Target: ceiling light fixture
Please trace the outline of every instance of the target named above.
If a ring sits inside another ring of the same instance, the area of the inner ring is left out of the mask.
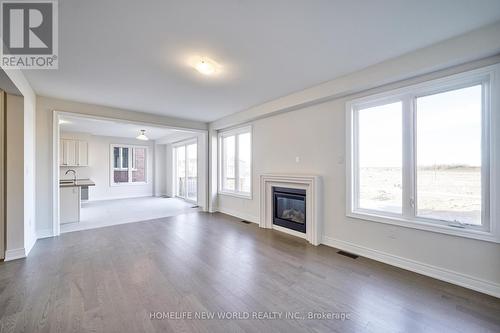
[[[145,135],[145,130],[140,130],[140,134],[135,138],[139,140],[146,141],[150,139]]]
[[[216,66],[210,61],[206,59],[202,59],[195,65],[195,69],[199,72],[204,75],[211,75],[215,73],[216,71]]]

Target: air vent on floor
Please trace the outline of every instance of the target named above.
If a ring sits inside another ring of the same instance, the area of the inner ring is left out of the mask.
[[[199,206],[197,205],[193,206],[190,208],[199,208]]]
[[[241,222],[246,224],[250,224],[251,222],[243,220]]]
[[[336,252],[339,254],[353,259],[356,259],[360,256],[351,253],[340,250],[340,251]]]

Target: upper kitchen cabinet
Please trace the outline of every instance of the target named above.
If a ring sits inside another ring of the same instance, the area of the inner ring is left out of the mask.
[[[76,161],[78,166],[88,166],[88,143],[85,141],[77,141],[77,161]]]
[[[85,141],[76,140],[68,139],[60,139],[60,166],[88,166],[88,143]]]

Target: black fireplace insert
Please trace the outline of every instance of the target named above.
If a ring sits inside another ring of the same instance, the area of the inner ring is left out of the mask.
[[[297,189],[277,187],[273,187],[273,223],[280,226],[304,233],[306,232],[306,190],[301,189]]]

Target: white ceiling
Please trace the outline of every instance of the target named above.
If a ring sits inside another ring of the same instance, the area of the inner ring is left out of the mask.
[[[48,96],[203,121],[212,121],[224,116],[317,84],[500,20],[500,0],[421,0],[417,1],[387,0],[353,1],[343,0],[275,0],[271,1],[215,0],[211,1],[189,0],[176,1],[158,0],[141,1],[133,0],[59,0],[59,70],[26,70],[26,75],[38,94]],[[223,69],[214,77],[203,77],[186,64],[195,55],[206,56],[218,62]]]
[[[69,116],[65,115],[60,117],[60,129],[64,132],[75,132],[86,133],[94,135],[130,138],[135,138],[138,136],[141,129],[146,130],[145,135],[151,140],[166,139],[161,142],[163,143],[169,142],[168,138],[180,135],[193,136],[197,133],[192,132],[153,126],[147,126],[140,124],[129,123],[103,119],[97,119],[85,117]]]

